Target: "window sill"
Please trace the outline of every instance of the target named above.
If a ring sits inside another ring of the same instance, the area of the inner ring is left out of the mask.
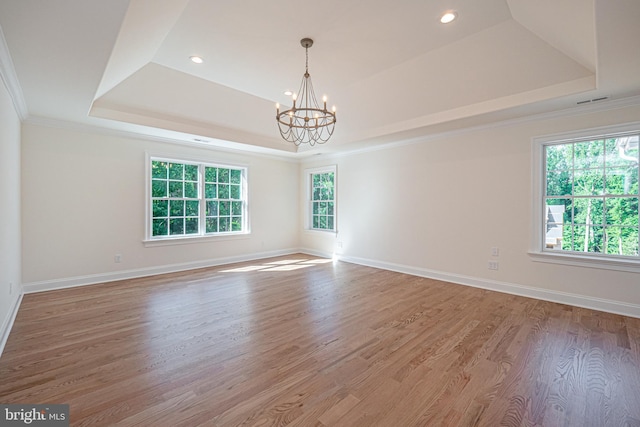
[[[631,272],[636,273],[640,272],[640,259],[616,258],[611,257],[606,259],[597,256],[593,256],[575,253],[564,253],[533,251],[527,252],[533,261],[582,267]]]
[[[337,230],[325,230],[317,229],[305,228],[303,231],[306,233],[310,233],[314,234],[316,233],[330,235],[330,234],[337,235]]]
[[[216,235],[196,236],[185,237],[183,236],[171,238],[157,239],[149,239],[143,240],[144,247],[152,247],[189,244],[202,243],[206,243],[231,240],[246,239],[250,238],[250,233],[233,233]]]

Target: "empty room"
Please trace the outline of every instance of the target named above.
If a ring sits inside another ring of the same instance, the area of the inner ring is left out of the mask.
[[[523,426],[640,426],[640,236],[639,232],[640,58],[640,3],[636,0],[472,0],[275,2],[194,0],[0,0],[0,425],[113,426]]]

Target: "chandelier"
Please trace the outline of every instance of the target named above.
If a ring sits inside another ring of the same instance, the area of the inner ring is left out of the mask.
[[[299,91],[292,95],[293,107],[284,111],[280,111],[280,105],[276,103],[276,118],[282,138],[298,146],[303,143],[307,143],[311,145],[326,143],[333,133],[336,120],[336,112],[335,105],[331,111],[327,110],[327,97],[323,96],[323,106],[320,107],[316,98],[308,69],[308,50],[313,44],[313,40],[309,38],[303,38],[300,42],[305,49],[306,59],[305,72],[302,79]]]

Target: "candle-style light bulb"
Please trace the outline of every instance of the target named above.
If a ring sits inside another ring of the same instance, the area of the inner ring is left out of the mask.
[[[323,99],[324,107],[324,111],[328,110],[327,109],[326,102],[327,104],[327,97],[325,94],[322,99]]]
[[[280,113],[280,104],[278,103],[276,103],[277,115],[281,114]]]
[[[332,112],[335,113],[336,111],[336,109],[335,104],[332,108]]]

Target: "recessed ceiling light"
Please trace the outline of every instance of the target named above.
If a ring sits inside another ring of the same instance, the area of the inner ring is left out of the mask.
[[[457,13],[453,11],[449,11],[444,14],[443,15],[440,19],[440,22],[444,24],[450,23],[450,22],[454,21],[457,17]]]
[[[190,56],[190,60],[195,63],[200,64],[204,62],[202,57],[196,56]]]
[[[293,92],[289,90],[288,90],[284,92],[284,95],[287,96],[292,96],[293,94]]]

